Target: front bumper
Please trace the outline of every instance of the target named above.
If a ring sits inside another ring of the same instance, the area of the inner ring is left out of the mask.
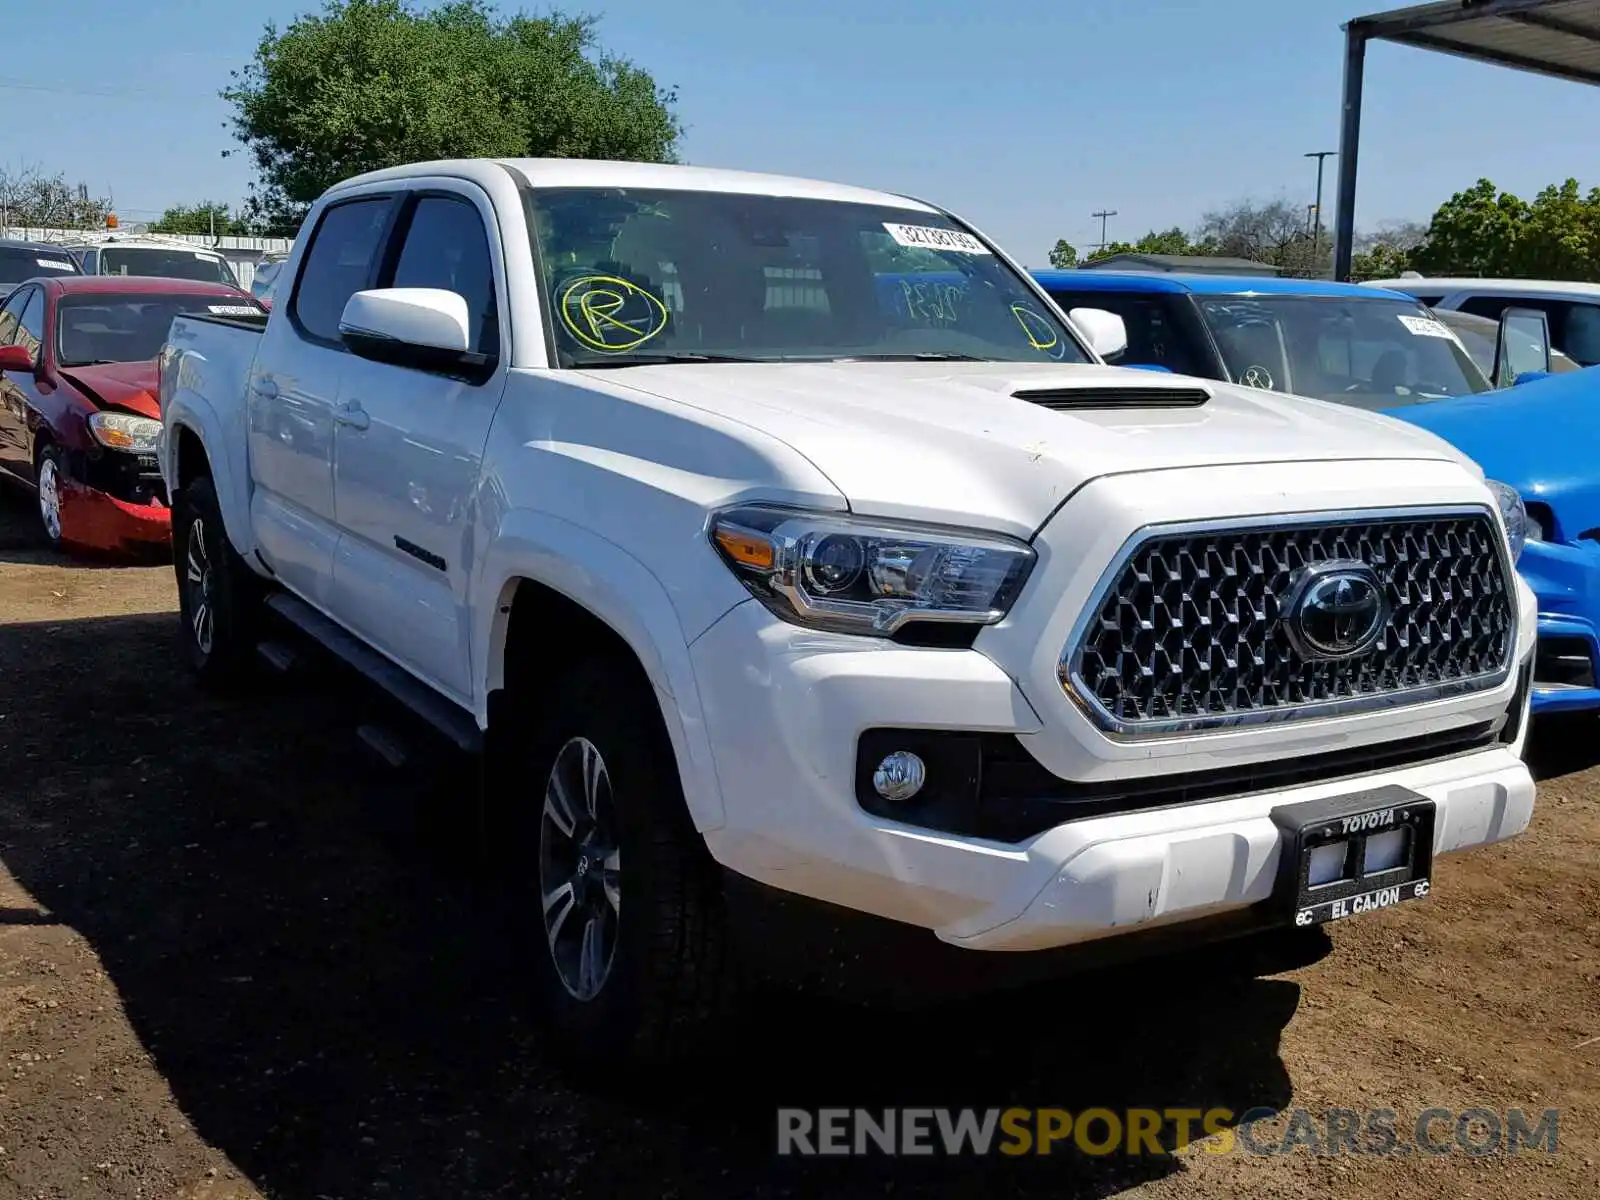
[[[1186,757],[1209,767],[1349,751],[1504,719],[1515,704],[1511,739],[1383,770],[1345,765],[1337,776],[1217,798],[1067,819],[1031,837],[1010,841],[954,833],[871,814],[857,800],[857,747],[863,732],[886,727],[1011,735],[1043,764],[1057,741],[1015,682],[983,652],[910,648],[806,631],[779,621],[753,600],[736,607],[690,648],[726,811],[726,823],[704,833],[711,853],[723,866],[760,884],[931,930],[946,944],[981,950],[1042,950],[1240,912],[1271,898],[1281,837],[1269,814],[1280,805],[1391,784],[1413,789],[1437,804],[1436,855],[1514,837],[1530,821],[1535,787],[1522,757],[1527,700],[1516,670],[1502,687],[1461,699],[1348,718],[1332,718],[1210,739],[1205,750]],[[1521,586],[1518,664],[1532,660],[1533,599]],[[1107,742],[1106,773],[1144,779],[1154,764],[1129,760]],[[1080,748],[1103,738],[1086,725],[1072,732]],[[1160,770],[1175,771],[1185,759],[1167,745]]]
[[[1539,714],[1600,709],[1600,543],[1588,541],[1572,544],[1530,540],[1525,549],[1518,569],[1537,596],[1539,645],[1534,677],[1533,712]]]
[[[171,534],[171,512],[159,499],[144,503],[122,500],[69,478],[61,483],[61,515],[63,540],[73,546],[112,553],[134,553],[169,546]]]
[[[61,486],[63,541],[80,548],[118,554],[140,554],[170,546],[171,514],[154,456],[97,449],[69,453],[65,462],[66,470]]]

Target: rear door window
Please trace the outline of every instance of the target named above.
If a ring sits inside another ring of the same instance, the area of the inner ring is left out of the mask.
[[[304,257],[290,307],[291,317],[301,332],[313,340],[342,347],[338,325],[350,296],[370,286],[393,201],[389,196],[351,200],[331,206],[323,213]]]

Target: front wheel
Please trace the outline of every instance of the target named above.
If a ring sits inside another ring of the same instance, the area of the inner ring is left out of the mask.
[[[181,615],[180,642],[184,658],[203,684],[223,691],[246,681],[255,645],[255,613],[259,590],[256,579],[228,542],[212,480],[203,476],[186,485],[173,500],[173,549]]]
[[[62,499],[63,463],[59,447],[47,443],[40,449],[36,466],[36,487],[41,531],[48,545],[58,549],[63,543]]]
[[[518,795],[503,797],[516,807],[520,863],[512,868],[525,953],[533,956],[537,991],[558,1052],[579,1066],[651,1067],[675,1061],[699,1048],[733,998],[733,972],[726,942],[720,881],[685,812],[675,760],[649,693],[624,670],[595,664],[574,670],[549,696],[550,727],[512,775]]]

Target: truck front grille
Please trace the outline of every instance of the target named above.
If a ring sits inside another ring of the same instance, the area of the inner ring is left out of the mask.
[[[1410,703],[1496,686],[1509,672],[1515,639],[1514,591],[1497,524],[1486,509],[1461,512],[1385,513],[1233,527],[1155,527],[1129,544],[1114,563],[1061,661],[1062,686],[1098,723],[1115,734],[1136,735],[1300,718]],[[1292,636],[1285,606],[1304,567],[1337,560],[1371,567],[1387,600],[1387,618],[1370,650],[1334,661],[1305,656]]]

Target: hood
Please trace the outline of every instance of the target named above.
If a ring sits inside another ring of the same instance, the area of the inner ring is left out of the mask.
[[[585,372],[594,381],[637,390],[734,419],[780,439],[816,465],[859,513],[960,523],[977,519],[993,529],[998,521],[1022,536],[1031,535],[1068,496],[1094,477],[1167,468],[1336,459],[1457,460],[1460,456],[1437,438],[1378,414],[1207,380],[1096,365],[921,363],[674,364]],[[1070,396],[1081,389],[1204,390],[1211,397],[1199,406],[1072,408]],[[1012,393],[1056,388],[1067,400],[1051,408]]]
[[[155,360],[139,362],[98,364],[58,369],[59,374],[99,407],[123,409],[142,416],[160,420],[160,412],[157,396],[159,369]]]
[[[1594,449],[1600,442],[1600,367],[1592,367],[1501,390],[1396,409],[1390,415],[1436,433],[1476,460],[1487,476],[1513,486],[1527,502],[1543,502],[1555,513],[1558,528],[1568,540],[1600,526],[1600,464]]]

